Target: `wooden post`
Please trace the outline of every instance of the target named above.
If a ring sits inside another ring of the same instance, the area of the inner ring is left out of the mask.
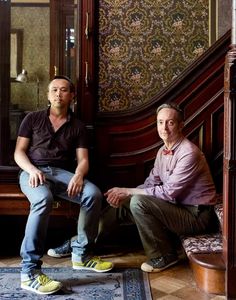
[[[223,232],[223,253],[226,266],[225,285],[226,295],[227,299],[236,299],[236,287],[235,283],[236,273],[236,201],[236,30],[235,26],[236,18],[236,0],[232,0],[232,18],[231,47],[226,56],[224,80],[224,145],[223,194],[224,211]]]

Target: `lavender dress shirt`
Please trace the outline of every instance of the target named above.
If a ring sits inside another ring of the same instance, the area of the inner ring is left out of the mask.
[[[164,145],[160,148],[157,154],[154,166],[149,175],[142,186],[138,186],[146,189],[147,194],[173,203],[187,205],[214,205],[216,201],[215,198],[216,193],[215,188],[209,168],[204,155],[196,145],[191,142],[186,138],[183,138],[177,142],[173,148],[173,154],[164,155],[163,153]]]

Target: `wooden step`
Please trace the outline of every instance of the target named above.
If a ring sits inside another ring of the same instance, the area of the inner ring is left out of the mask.
[[[12,184],[0,184],[0,215],[28,215],[29,211],[29,207],[30,205],[28,200],[24,194],[21,191],[18,185]],[[80,206],[75,203],[55,197],[53,205],[53,209],[51,215],[61,216],[65,216],[65,217],[77,219],[79,214]]]
[[[225,265],[222,253],[194,253],[189,256],[190,265],[193,271],[194,276],[197,286],[206,293],[210,294],[225,295]]]

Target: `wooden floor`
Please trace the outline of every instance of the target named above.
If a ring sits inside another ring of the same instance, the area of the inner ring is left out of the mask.
[[[209,300],[207,299],[217,300],[226,299],[224,296],[208,295],[197,288],[187,261],[184,257],[178,264],[160,273],[155,273],[149,274],[150,283],[153,300],[159,299],[172,300],[184,299],[189,300]],[[97,250],[97,254],[104,259],[112,261],[116,267],[140,267],[141,263],[146,260],[137,231],[133,227],[126,226],[113,234],[110,238],[105,240],[110,242],[105,246],[104,240]],[[19,267],[21,259],[19,256],[20,246],[24,233],[26,218],[18,217],[2,216],[0,219],[1,237],[0,258],[0,267]],[[77,220],[67,223],[66,219],[60,220],[58,217],[50,223],[50,228],[48,231],[48,237],[46,243],[46,249],[59,246],[67,238],[71,237],[75,229]],[[50,267],[71,266],[70,257],[61,259],[49,257],[45,254],[43,258],[43,267]],[[61,223],[64,225],[62,229]]]
[[[153,300],[159,299],[172,300],[184,299],[189,300],[205,300],[210,299],[215,300],[226,299],[226,297],[214,295],[207,295],[196,287],[192,274],[187,261],[184,259],[175,266],[160,273],[155,273],[149,274],[150,283]],[[141,263],[146,259],[142,249],[137,249],[131,252],[127,250],[125,252],[113,251],[105,251],[107,255],[103,255],[102,258],[113,262],[116,267],[140,267]],[[71,266],[70,257],[59,259],[50,257],[46,255],[43,257],[44,267],[50,267]],[[20,261],[20,256],[7,256],[6,254],[0,257],[0,267],[19,267]]]

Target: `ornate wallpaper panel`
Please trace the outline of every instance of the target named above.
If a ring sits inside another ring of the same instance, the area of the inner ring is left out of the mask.
[[[208,47],[208,38],[209,0],[204,0],[99,0],[99,110],[103,112],[110,111],[121,111],[133,108],[147,102],[159,91],[174,79],[196,58],[204,52]]]

